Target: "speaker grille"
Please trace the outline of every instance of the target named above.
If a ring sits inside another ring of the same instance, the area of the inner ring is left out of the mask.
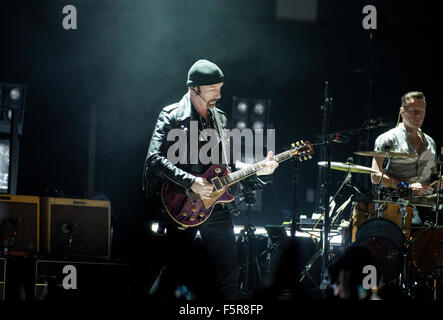
[[[109,256],[109,207],[103,207],[81,206],[52,204],[51,207],[51,214],[50,227],[52,236],[50,238],[51,255],[75,256],[90,257],[105,257]]]
[[[38,227],[38,203],[9,202],[0,201],[0,247],[3,252],[7,246],[9,253],[18,252],[27,253],[38,252],[38,236],[37,231]]]

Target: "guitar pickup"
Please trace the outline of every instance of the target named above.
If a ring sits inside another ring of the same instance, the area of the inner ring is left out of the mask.
[[[211,181],[217,191],[223,189],[223,186],[219,178],[217,177],[216,177],[211,180]]]

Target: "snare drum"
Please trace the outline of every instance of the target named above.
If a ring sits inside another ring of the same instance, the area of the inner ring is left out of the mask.
[[[352,242],[356,242],[356,235],[359,227],[365,222],[369,220],[377,217],[377,215],[374,202],[353,202],[352,213],[351,217],[352,235]],[[381,203],[382,207],[381,218],[392,221],[400,228],[402,227],[402,220],[401,205],[396,203],[386,202]],[[409,239],[411,232],[412,219],[414,212],[413,208],[407,205],[406,210],[406,216],[405,223],[403,231],[404,236]]]

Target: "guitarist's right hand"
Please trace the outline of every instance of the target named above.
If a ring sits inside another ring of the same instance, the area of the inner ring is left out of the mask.
[[[201,177],[196,177],[196,178],[191,187],[191,190],[198,194],[203,198],[209,198],[209,197],[213,190],[213,185],[210,183],[205,179]]]

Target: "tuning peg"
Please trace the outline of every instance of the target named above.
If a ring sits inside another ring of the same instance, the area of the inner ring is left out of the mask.
[[[297,140],[296,145],[299,146],[300,142],[298,141]]]
[[[307,156],[309,157],[307,158],[312,159],[312,156],[310,155]]]
[[[301,163],[303,161],[302,158],[298,158],[298,159]]]
[[[305,141],[301,140],[301,144],[304,144],[304,142]]]
[[[309,159],[305,156],[304,155],[304,160],[308,160]]]
[[[295,148],[295,144],[293,142],[291,145],[291,148]]]

